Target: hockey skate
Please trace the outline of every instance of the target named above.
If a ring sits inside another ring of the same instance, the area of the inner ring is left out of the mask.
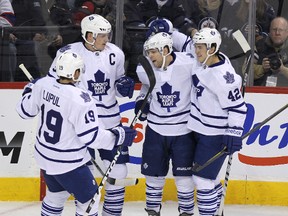
[[[155,210],[149,210],[145,208],[145,210],[148,214],[148,216],[160,216],[160,212],[156,212]]]
[[[178,216],[193,216],[195,214],[189,214],[185,212],[182,213]]]

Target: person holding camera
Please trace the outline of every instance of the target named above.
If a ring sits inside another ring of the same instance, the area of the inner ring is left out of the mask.
[[[269,36],[261,39],[258,41],[256,43],[254,70],[254,86],[288,86],[288,31],[288,21],[283,17],[277,17],[272,20],[270,25]]]

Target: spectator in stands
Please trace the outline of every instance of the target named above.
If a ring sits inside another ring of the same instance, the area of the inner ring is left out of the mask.
[[[271,21],[276,17],[276,14],[274,8],[264,0],[256,0],[256,34],[260,34],[263,33],[268,34]],[[247,25],[249,14],[249,6],[250,0],[243,0],[245,1],[241,1],[240,6],[236,14],[236,18],[244,22],[246,22],[242,28],[243,29],[242,31],[244,32],[249,30],[245,29]]]
[[[188,0],[180,0],[182,3],[186,11],[186,15],[189,19],[194,21],[197,26],[198,30],[204,27],[218,28],[218,23],[217,19],[220,9],[219,9],[222,4],[223,0],[196,0],[192,1]]]
[[[198,0],[196,1],[182,0],[184,5],[186,4],[189,9],[186,9],[192,14],[187,14],[188,18],[193,19],[196,23],[199,29],[209,26],[207,27],[217,28],[221,34],[223,41],[220,50],[226,54],[229,58],[239,55],[242,51],[238,43],[232,38],[232,33],[240,29],[245,36],[248,37],[249,24],[248,26],[249,10],[250,0]],[[259,39],[268,33],[270,23],[272,19],[276,16],[273,7],[266,2],[266,0],[256,0],[256,21],[255,25],[256,31],[255,35],[257,40]],[[237,73],[241,75],[242,66],[245,60],[244,56],[236,59],[232,59],[231,61]]]
[[[259,86],[288,86],[288,25],[288,21],[283,17],[277,17],[272,20],[270,27],[269,36],[260,40],[256,44],[256,51],[259,57],[255,59],[256,63],[254,65],[254,85]]]
[[[0,42],[0,55],[1,61],[0,59],[1,64],[0,69],[1,72],[0,77],[0,81],[13,81],[14,79],[14,74],[16,66],[16,50],[15,43],[16,39],[13,34],[8,34],[7,37],[3,37]],[[8,0],[1,0],[0,3],[0,27],[13,27],[13,26],[15,22],[15,17],[13,9],[10,1]]]
[[[75,5],[77,6],[73,15],[75,24],[81,25],[80,24],[82,19],[86,16],[92,14],[97,14],[102,16],[106,19],[111,23],[111,25],[115,27],[116,21],[116,1],[112,0],[75,0]]]
[[[143,54],[143,46],[146,39],[146,32],[148,28],[146,26],[143,20],[141,15],[138,10],[137,5],[139,2],[139,0],[125,0],[124,7],[124,12],[125,18],[124,25],[126,26],[126,30],[129,40],[129,48],[127,52],[125,52],[126,61],[127,69],[126,68],[127,73],[130,77],[134,79],[135,82],[140,82],[137,74],[136,73],[136,69],[139,62],[138,61],[138,56],[142,54]]]
[[[46,34],[45,23],[44,19],[42,15],[41,0],[12,0],[12,6],[15,12],[16,20],[15,27],[17,26],[12,33],[17,38],[16,42],[17,54],[17,65],[24,63],[27,68],[34,78],[40,77],[40,70],[35,51],[36,51],[36,44],[41,42],[46,39]],[[15,81],[27,81],[26,77],[21,70],[16,67]],[[31,26],[43,26],[43,28],[31,29]],[[27,29],[20,28],[27,26]]]
[[[137,6],[137,7],[142,18],[147,27],[151,21],[157,18],[166,18],[170,20],[175,28],[179,31],[187,35],[191,35],[191,32],[197,28],[197,27],[192,20],[188,19],[185,14],[185,10],[180,2],[179,2],[175,0],[141,0]]]
[[[75,25],[73,18],[73,11],[74,10],[70,9],[72,2],[74,6],[74,2],[63,0],[56,0],[52,5],[48,5],[48,3],[46,4],[47,8],[47,11],[49,11],[49,20],[51,20],[52,25],[56,26],[60,26],[57,32],[52,32],[52,39],[53,40],[49,41],[48,48],[48,53],[52,60],[56,57],[56,53],[59,48],[68,44],[78,41],[82,40],[80,26]],[[68,3],[68,1],[70,5],[69,7]],[[51,63],[49,66],[50,67]]]
[[[124,8],[125,20],[126,25],[137,27],[145,27],[145,25],[144,21],[141,16],[141,15],[138,10],[137,5],[139,2],[139,0],[126,0],[124,4]],[[145,41],[145,38],[144,39]]]
[[[248,27],[249,8],[250,0],[244,0],[240,1],[236,0],[233,1],[229,0],[196,0],[198,1],[181,0],[187,9],[187,17],[194,20],[198,27],[198,29],[205,27],[210,27],[218,29],[225,40],[222,47],[222,50],[231,46],[227,44],[231,42],[231,36],[234,31],[241,29],[243,33],[247,33],[248,30],[247,25]],[[268,33],[271,20],[276,16],[274,8],[264,0],[256,0],[256,37],[264,33],[262,32]],[[232,51],[230,49],[227,55],[232,56],[234,53],[228,54]],[[227,54],[227,49],[223,51]]]

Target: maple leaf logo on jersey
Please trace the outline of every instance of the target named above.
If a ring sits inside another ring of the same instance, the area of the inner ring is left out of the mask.
[[[234,75],[235,74],[229,73],[227,70],[226,75],[223,76],[226,81],[227,84],[231,84],[235,82]]]
[[[204,91],[204,87],[200,85],[198,87],[199,81],[198,77],[194,74],[193,76],[192,74],[192,82],[194,87],[195,87],[194,91],[196,94],[196,98],[200,97],[201,95],[202,97],[202,92]]]
[[[82,92],[81,93],[80,97],[82,97],[83,98],[85,103],[88,102],[92,101],[91,100],[91,99],[88,93]]]
[[[166,82],[165,84],[161,86],[162,92],[157,92],[157,100],[161,105],[161,107],[167,108],[167,111],[170,112],[170,108],[172,107],[176,107],[176,103],[181,99],[179,98],[180,92],[178,91],[176,91],[172,93],[172,86],[170,85]]]
[[[107,95],[108,90],[111,88],[110,85],[110,79],[106,79],[105,81],[105,74],[101,71],[99,70],[94,74],[95,80],[91,80],[87,81],[88,85],[88,90],[91,91],[93,96],[99,96],[99,101],[102,101],[102,97],[103,95]]]

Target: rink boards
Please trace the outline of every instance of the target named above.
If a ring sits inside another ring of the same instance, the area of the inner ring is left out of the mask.
[[[266,124],[261,129],[244,140],[243,148],[239,154],[234,154],[227,192],[226,203],[237,204],[288,205],[288,201],[287,197],[288,191],[288,146],[288,109],[286,109]],[[29,120],[22,120],[15,111],[15,107],[22,93],[21,87],[25,84],[0,84],[0,145],[1,149],[0,154],[1,161],[0,166],[0,201],[12,200],[15,201],[37,201],[44,190],[40,190],[40,172],[33,157],[33,145],[35,137],[35,132],[37,124],[37,119]],[[278,89],[266,89],[254,88],[249,90],[244,96],[248,106],[248,115],[245,125],[245,132],[247,132],[256,124],[261,122],[283,106],[288,103],[288,90]],[[138,134],[134,144],[130,149],[131,162],[129,165],[129,176],[140,178],[139,185],[127,187],[125,200],[130,201],[145,200],[145,180],[140,172],[141,154],[143,140],[146,123],[141,122],[137,122],[136,127]],[[129,125],[134,117],[133,106],[134,108],[134,100],[140,91],[136,90],[132,99],[119,99],[123,124]],[[176,200],[176,188],[170,171],[166,182],[163,200]],[[222,179],[224,179],[227,161],[226,161],[221,172]],[[97,181],[100,182],[100,176],[97,172]],[[101,161],[96,161],[102,166]]]

